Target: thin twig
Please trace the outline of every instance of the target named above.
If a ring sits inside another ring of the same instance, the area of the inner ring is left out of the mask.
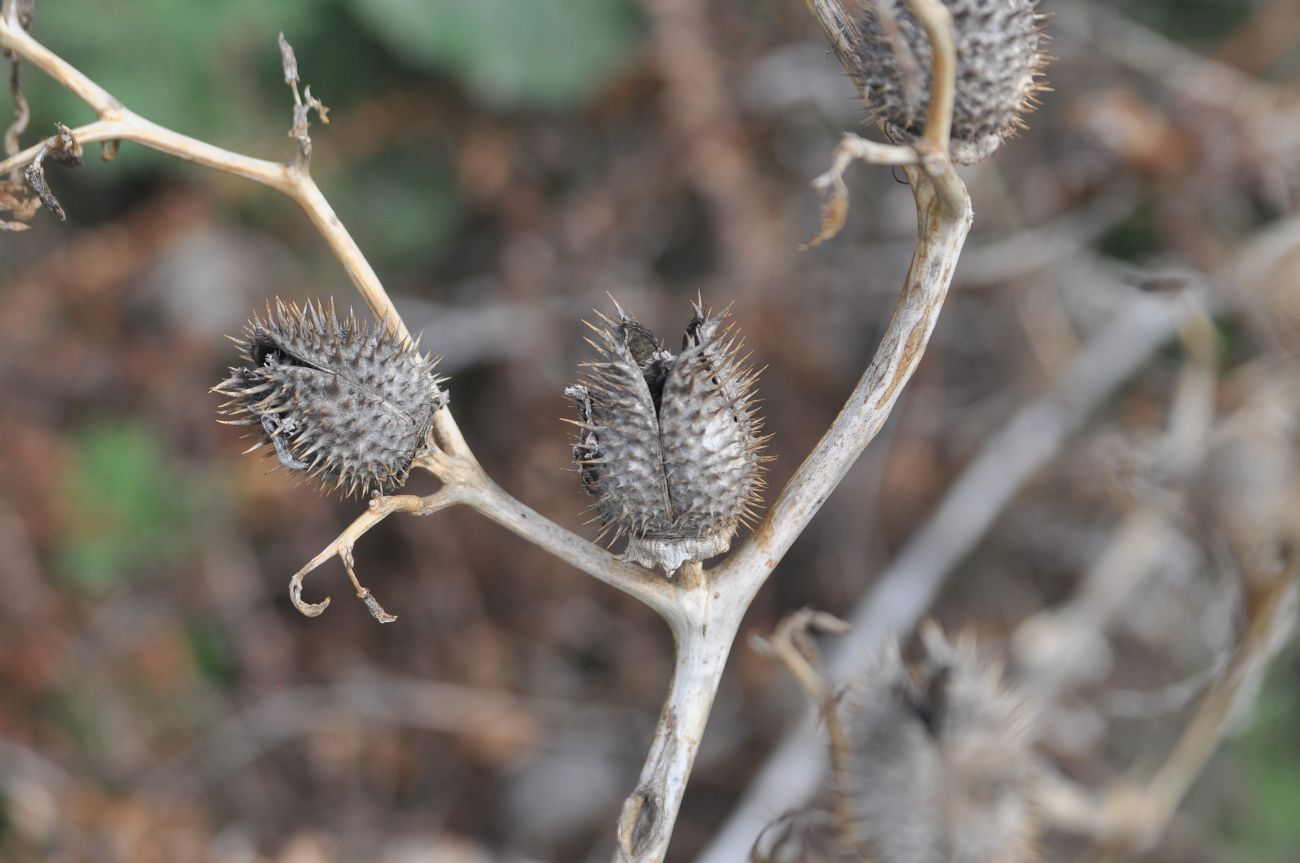
[[[372,498],[367,510],[357,517],[337,538],[290,578],[290,595],[295,608],[307,617],[315,617],[324,612],[331,602],[329,596],[317,603],[306,602],[302,597],[304,577],[337,555],[340,559],[359,596],[379,622],[391,622],[397,618],[386,613],[366,588],[361,585],[355,574],[352,555],[353,546],[368,531],[393,513],[399,512],[428,514],[462,501],[451,488],[445,488],[427,499],[411,494]]]
[[[649,570],[616,557],[598,545],[559,526],[511,496],[484,475],[480,481],[466,488],[464,502],[485,516],[578,569],[630,595],[648,605],[675,628],[684,623],[679,591],[672,582]]]
[[[1104,638],[1116,616],[1123,611],[1152,575],[1173,530],[1172,520],[1187,489],[1186,482],[1203,460],[1213,420],[1219,342],[1214,322],[1191,291],[1179,296],[1189,313],[1178,333],[1189,354],[1172,397],[1163,437],[1156,443],[1165,494],[1147,495],[1127,513],[1102,553],[1086,571],[1067,603],[1038,612],[1020,623],[1012,637],[1013,651],[1022,669],[1022,685],[1041,707],[1054,702],[1079,671],[1079,660],[1092,652],[1088,648]]]
[[[851,755],[851,742],[840,713],[838,693],[821,655],[811,637],[814,632],[841,635],[848,634],[849,624],[827,613],[806,608],[786,616],[778,624],[770,639],[754,639],[754,646],[782,662],[803,688],[826,726],[833,774],[837,785],[834,797],[836,831],[846,848],[861,853],[862,845],[855,828],[856,820],[852,803],[857,789],[855,772],[850,769]]]

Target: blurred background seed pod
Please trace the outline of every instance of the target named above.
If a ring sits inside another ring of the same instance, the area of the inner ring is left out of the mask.
[[[951,15],[957,60],[956,81],[950,147],[954,160],[968,164],[991,156],[1006,138],[1025,126],[1021,116],[1036,106],[1035,94],[1045,88],[1039,78],[1047,61],[1042,49],[1045,38],[1034,0],[942,0]],[[857,13],[854,17],[861,37],[856,44],[856,56],[846,63],[846,69],[864,94],[877,121],[883,123],[890,137],[899,143],[911,143],[923,134],[931,84],[932,51],[926,32],[905,3],[897,0],[849,0]]]
[[[603,525],[602,537],[612,531],[614,540],[627,534],[626,558],[672,575],[687,560],[701,560],[726,552],[740,523],[752,520],[763,483],[761,420],[757,416],[752,392],[757,376],[740,355],[742,344],[723,314],[716,315],[697,304],[678,355],[668,352],[650,330],[619,309],[617,319],[602,315],[593,345],[601,359],[585,365],[584,381],[565,390],[577,406],[580,431],[572,454],[580,466],[584,488],[596,499],[593,509]]]
[[[248,366],[234,367],[214,391],[231,397],[220,408],[232,424],[259,426],[252,451],[270,444],[284,467],[318,479],[323,489],[365,496],[372,488],[384,493],[404,485],[415,456],[425,447],[435,411],[447,401],[433,360],[397,339],[383,324],[359,320],[352,312],[340,323],[333,304],[287,304],[277,299],[273,310],[269,302],[265,319],[254,315],[237,343]]]
[[[842,711],[851,743],[849,759],[836,765],[837,793],[848,794],[855,821],[848,830],[871,850],[871,859],[883,863],[936,860],[958,863],[1014,863],[1028,859],[1036,832],[1030,801],[1033,764],[1030,703],[1003,684],[1001,668],[982,656],[972,639],[950,643],[935,624],[922,629],[922,656],[912,669],[905,666],[895,645],[884,651],[868,677],[853,688]]]

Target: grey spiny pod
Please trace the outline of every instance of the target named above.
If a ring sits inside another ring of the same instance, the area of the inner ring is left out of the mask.
[[[249,451],[271,444],[283,466],[319,479],[324,490],[339,490],[346,494],[390,491],[404,484],[414,459],[425,447],[436,411],[447,402],[434,367],[436,362],[393,336],[382,323],[364,322],[351,313],[340,322],[333,304],[288,305],[277,299],[273,310],[269,302],[265,319],[254,314],[236,343],[247,366],[230,368],[230,376],[212,389],[231,398],[220,407],[230,424],[259,426],[259,440]]]
[[[1034,0],[941,0],[951,14],[957,64],[950,150],[955,161],[968,164],[988,157],[1025,124],[1020,117],[1037,105],[1036,93],[1046,88],[1039,78],[1048,60],[1042,49],[1046,39]],[[865,95],[876,118],[897,143],[912,143],[923,134],[930,93],[931,47],[924,29],[902,0],[849,0],[858,10],[855,20],[858,29],[857,56],[845,67]]]
[[[617,320],[600,314],[604,327],[591,326],[597,337],[588,341],[600,355],[599,361],[585,364],[584,380],[564,390],[576,403],[580,429],[573,451],[586,490],[597,499],[592,508],[603,525],[602,535],[629,536],[624,558],[672,574],[686,561],[705,559],[727,551],[740,523],[751,521],[762,487],[764,437],[752,394],[757,375],[739,355],[740,342],[726,323],[727,312],[717,316],[697,304],[678,355],[667,351],[653,333],[619,308]]]
[[[850,695],[843,709],[852,749],[846,763],[837,764],[838,786],[849,795],[855,817],[852,833],[865,843],[876,863],[1018,863],[1031,858],[1036,826],[1030,801],[1034,762],[1031,750],[1032,712],[1028,702],[1004,685],[1000,667],[987,661],[969,638],[952,645],[932,623],[922,630],[923,658],[913,670],[903,664],[896,645],[882,654],[870,675]]]

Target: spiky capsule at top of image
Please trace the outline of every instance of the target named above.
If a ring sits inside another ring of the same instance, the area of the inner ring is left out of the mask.
[[[231,424],[257,426],[258,441],[249,451],[271,444],[282,466],[318,479],[323,490],[365,495],[372,489],[388,492],[405,483],[414,458],[426,445],[435,412],[447,402],[434,367],[436,362],[391,334],[383,323],[360,320],[351,312],[340,322],[333,304],[287,304],[277,299],[273,309],[269,302],[265,318],[254,315],[236,342],[247,365],[230,368],[230,376],[212,389],[231,398],[219,408]]]
[[[603,327],[592,326],[597,338],[588,340],[601,357],[585,366],[584,380],[564,390],[577,404],[580,431],[573,451],[586,491],[597,499],[593,507],[603,526],[601,536],[628,537],[624,558],[672,575],[685,561],[702,560],[726,552],[741,522],[752,520],[762,487],[764,437],[752,393],[757,376],[740,354],[741,342],[726,322],[727,312],[716,315],[697,304],[679,354],[670,353],[650,330],[618,307],[616,319],[600,314]]]
[[[941,0],[951,15],[957,63],[950,147],[954,160],[968,164],[988,157],[1025,125],[1022,117],[1037,105],[1036,94],[1047,87],[1039,80],[1048,60],[1042,49],[1046,39],[1035,0]],[[873,113],[896,143],[914,143],[923,133],[930,98],[932,51],[926,32],[903,0],[848,0],[857,27],[856,58],[844,58],[847,71],[864,94]]]
[[[950,642],[935,624],[922,629],[922,658],[914,668],[906,667],[895,644],[879,655],[869,674],[850,691],[842,710],[851,745],[847,762],[836,764],[838,789],[849,796],[856,822],[850,829],[879,863],[912,863],[920,860],[953,863],[1020,863],[1030,858],[1037,827],[1031,802],[1034,767],[1032,748],[1033,712],[1029,702],[1005,684],[1000,665],[989,661],[970,637]]]

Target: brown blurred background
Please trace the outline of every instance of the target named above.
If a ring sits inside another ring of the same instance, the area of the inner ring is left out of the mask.
[[[671,639],[655,615],[467,511],[389,520],[357,546],[361,577],[399,621],[381,628],[351,596],[337,564],[311,576],[306,597],[338,600],[314,621],[290,607],[286,580],[355,516],[360,504],[323,499],[266,460],[242,455],[238,431],[217,425],[211,387],[236,359],[228,335],[271,296],[362,304],[306,219],[274,193],[124,144],[116,162],[48,172],[70,219],[39,215],[31,232],[0,237],[0,861],[432,861],[608,859],[619,802],[635,781],[671,669]],[[295,46],[303,80],[333,109],[329,127],[314,126],[314,174],[428,349],[444,356],[454,413],[488,472],[521,500],[580,533],[586,501],[571,470],[562,390],[585,355],[580,319],[615,298],[672,342],[697,295],[733,309],[759,365],[777,489],[827,426],[871,355],[912,252],[914,217],[910,193],[887,169],[854,169],[850,223],[837,241],[799,254],[818,219],[811,179],[823,171],[842,131],[864,131],[866,112],[797,0],[281,0],[193,4],[41,0],[32,33],[145,117],[243,153],[286,157],[290,108],[274,37],[282,29]],[[886,429],[788,555],[750,613],[744,633],[767,633],[783,613],[807,604],[846,616],[1010,415],[1047,392],[1105,327],[1144,302],[1189,292],[1214,312],[1220,348],[1206,423],[1216,433],[1253,405],[1295,431],[1300,282],[1296,213],[1300,155],[1300,16],[1292,0],[1154,0],[1140,4],[1049,1],[1053,91],[1022,137],[967,173],[977,221],[929,353]],[[1172,480],[1158,445],[1189,355],[1175,338],[1157,338],[1025,485],[947,580],[931,612],[1003,644],[1029,615],[1070,601],[1128,513],[1172,494],[1153,561],[1099,634],[1089,670],[1056,687],[1045,747],[1064,771],[1095,785],[1160,760],[1231,643],[1241,615],[1215,483],[1288,470],[1295,440],[1232,443],[1227,480],[1194,463]],[[1207,769],[1153,861],[1300,861],[1300,653],[1280,653],[1248,721]],[[737,643],[669,855],[686,862],[707,845],[803,701],[774,663]],[[89,111],[24,68],[34,138]],[[1049,836],[1044,859],[1082,859],[1083,843]]]

